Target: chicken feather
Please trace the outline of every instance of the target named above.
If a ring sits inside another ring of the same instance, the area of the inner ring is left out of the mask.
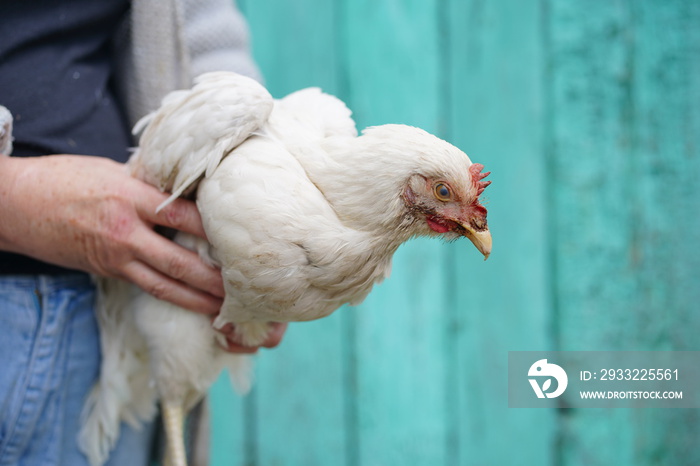
[[[13,149],[12,141],[13,142],[12,132],[13,124],[13,117],[9,110],[5,106],[0,106],[0,155],[10,156]]]
[[[208,241],[180,232],[174,240],[199,253],[206,262],[220,266],[226,292],[223,305],[213,327],[207,317],[181,309],[142,292],[119,289],[102,279],[99,317],[105,355],[100,378],[87,405],[80,440],[93,465],[102,465],[117,438],[120,420],[146,420],[152,415],[157,399],[163,404],[168,430],[169,457],[174,466],[185,465],[180,429],[182,413],[199,400],[222,370],[227,367],[235,387],[245,393],[252,383],[251,358],[221,350],[223,336],[215,330],[233,323],[237,341],[254,347],[267,337],[269,322],[306,321],[325,317],[344,304],[359,304],[374,286],[390,274],[392,256],[400,245],[414,236],[441,236],[449,240],[466,235],[487,258],[491,250],[491,238],[479,196],[487,184],[480,168],[459,149],[420,129],[401,125],[387,125],[366,129],[359,138],[349,109],[341,101],[314,88],[304,89],[275,102],[260,84],[233,73],[218,72],[200,76],[191,90],[173,92],[165,98],[160,109],[141,120],[134,129],[142,133],[140,146],[129,162],[133,175],[172,194],[171,199],[194,192]],[[143,393],[144,379],[154,381]]]
[[[165,97],[159,110],[143,117],[134,127],[134,134],[142,133],[139,147],[128,161],[132,175],[157,187],[163,191],[172,193],[171,197],[158,208],[159,210],[193,186],[200,177],[211,174],[225,155],[244,140],[253,132],[260,128],[269,116],[273,106],[272,98],[266,90],[252,79],[232,73],[217,72],[204,75],[197,79],[191,91],[175,91]]]

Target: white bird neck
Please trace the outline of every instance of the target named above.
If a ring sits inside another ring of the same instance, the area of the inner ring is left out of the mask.
[[[402,196],[409,178],[416,171],[409,159],[396,163],[396,148],[389,144],[378,146],[363,136],[357,138],[330,139],[323,143],[324,153],[314,153],[315,160],[301,160],[311,180],[323,193],[345,225],[354,229],[367,232],[386,243],[385,247],[394,249],[416,234],[411,227],[415,221],[409,214]]]

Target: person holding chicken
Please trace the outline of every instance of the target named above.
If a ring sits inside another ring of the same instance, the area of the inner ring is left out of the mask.
[[[157,107],[165,93],[191,84],[191,78],[207,70],[230,69],[260,79],[257,69],[249,54],[246,23],[229,0],[113,1],[72,1],[3,2],[3,27],[0,31],[0,101],[14,116],[14,147],[6,146],[0,157],[0,353],[6,359],[0,377],[0,464],[87,464],[75,441],[83,403],[97,376],[100,362],[100,344],[94,312],[95,287],[88,274],[121,278],[134,283],[146,291],[186,309],[216,317],[224,294],[220,271],[154,230],[156,225],[204,236],[200,216],[193,202],[180,199],[156,214],[154,209],[168,197],[155,188],[130,176],[123,166],[134,143],[129,129],[138,118]],[[113,454],[113,464],[148,464],[152,430],[137,432],[124,425],[122,437]],[[285,330],[282,325],[261,346],[272,347],[278,344]],[[256,351],[229,341],[227,350],[237,352]]]

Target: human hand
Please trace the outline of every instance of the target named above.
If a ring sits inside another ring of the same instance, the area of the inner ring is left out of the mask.
[[[270,330],[266,339],[259,347],[250,347],[242,345],[234,341],[234,335],[235,329],[234,324],[228,324],[218,331],[226,337],[227,347],[224,348],[227,352],[252,354],[256,353],[260,347],[273,348],[279,345],[287,329],[288,323],[270,322],[269,321],[268,326]]]
[[[103,276],[127,279],[154,296],[193,311],[209,314],[219,313],[224,292],[220,271],[205,264],[197,254],[182,247],[155,232],[152,227],[160,225],[206,237],[194,202],[178,199],[156,214],[155,209],[169,196],[130,176],[124,165],[105,158],[87,156],[55,155],[47,157],[18,158],[0,157],[0,249],[23,254],[51,263]]]

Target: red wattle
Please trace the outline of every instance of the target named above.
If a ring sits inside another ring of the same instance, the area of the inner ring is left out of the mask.
[[[430,216],[426,218],[429,227],[434,231],[442,234],[447,232],[450,231],[450,228],[442,223],[440,223],[438,219],[434,217]]]

